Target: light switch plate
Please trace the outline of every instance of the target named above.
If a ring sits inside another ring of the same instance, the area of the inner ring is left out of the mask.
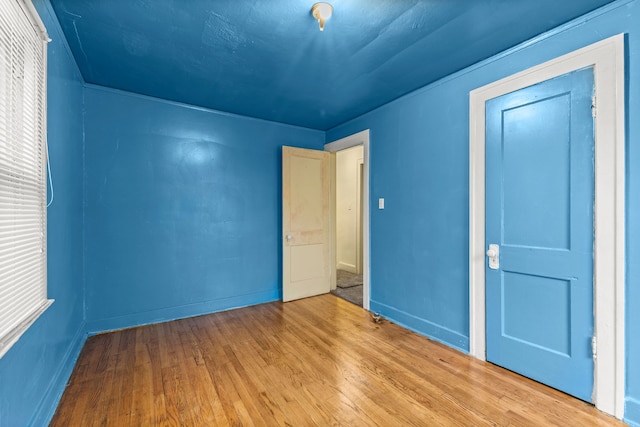
[[[385,205],[385,203],[384,198],[379,198],[378,203],[378,208],[380,209],[384,209]]]

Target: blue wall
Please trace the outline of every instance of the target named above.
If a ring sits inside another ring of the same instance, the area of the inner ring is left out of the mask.
[[[326,141],[332,141],[367,128],[371,130],[371,275],[371,308],[401,323],[460,349],[467,350],[469,333],[468,256],[468,187],[469,91],[491,82],[616,34],[628,32],[627,193],[627,331],[627,383],[626,420],[640,424],[640,267],[640,178],[640,84],[640,0],[616,3],[520,48],[469,68],[329,131]],[[385,210],[377,210],[374,202],[380,197],[386,198]]]
[[[206,110],[89,85],[85,91],[86,115],[85,127],[86,137],[86,307],[89,332],[100,331],[200,314],[279,299],[281,290],[281,145],[322,149],[325,133],[306,129]]]
[[[48,139],[55,189],[55,199],[48,211],[48,295],[56,301],[20,339],[0,361],[0,426],[46,425],[53,413],[85,339],[83,316],[83,210],[82,205],[83,171],[82,107],[83,103],[83,81],[47,1],[34,1],[53,41],[48,46]]]

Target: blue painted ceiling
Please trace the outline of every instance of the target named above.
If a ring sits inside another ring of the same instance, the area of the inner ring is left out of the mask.
[[[602,0],[334,0],[334,14],[321,33],[310,12],[313,0],[50,0],[86,82],[208,108],[312,128],[326,130],[445,76],[515,45],[612,1]]]

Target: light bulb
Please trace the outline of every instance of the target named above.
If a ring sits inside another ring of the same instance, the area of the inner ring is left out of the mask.
[[[331,16],[333,11],[333,7],[331,4],[324,2],[318,2],[313,5],[311,9],[313,17],[316,18],[319,24],[320,31],[324,31],[324,27],[326,22]]]

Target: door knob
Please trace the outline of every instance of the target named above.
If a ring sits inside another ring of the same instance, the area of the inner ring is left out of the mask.
[[[492,269],[499,269],[499,246],[496,244],[490,244],[486,254],[489,259],[489,268]]]
[[[286,240],[289,241],[293,240],[292,239],[292,235],[291,234],[287,234],[286,236]]]

